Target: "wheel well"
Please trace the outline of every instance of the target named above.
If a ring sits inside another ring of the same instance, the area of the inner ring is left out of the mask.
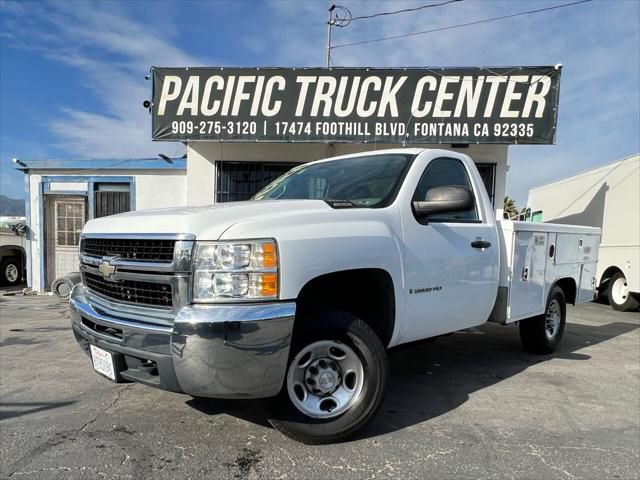
[[[20,262],[21,267],[24,268],[26,263],[24,258],[26,257],[25,252],[22,248],[18,247],[12,247],[6,246],[0,249],[0,260],[2,260],[6,257],[16,257]]]
[[[395,298],[393,281],[389,273],[381,269],[355,269],[326,274],[310,280],[302,289],[297,299],[297,318],[304,318],[307,313],[327,309],[336,309],[348,312],[356,316],[368,324],[379,337],[383,345],[388,345],[393,333],[395,321]]]
[[[603,273],[600,279],[599,286],[599,288],[606,288],[607,285],[612,276],[613,277],[616,273],[623,271],[621,269],[615,266],[609,266]]]
[[[565,298],[567,302],[575,305],[576,299],[577,289],[576,284],[573,278],[568,277],[557,280],[554,286],[559,286],[563,291]]]

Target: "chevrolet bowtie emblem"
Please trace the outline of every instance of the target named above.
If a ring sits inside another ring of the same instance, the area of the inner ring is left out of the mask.
[[[116,269],[116,267],[111,265],[108,261],[104,260],[100,265],[98,269],[102,274],[105,278],[109,278],[115,273]]]

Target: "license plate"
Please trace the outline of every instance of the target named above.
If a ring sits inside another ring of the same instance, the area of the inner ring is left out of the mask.
[[[111,353],[93,345],[90,345],[90,350],[94,368],[97,372],[105,376],[114,381],[116,380],[113,358]]]

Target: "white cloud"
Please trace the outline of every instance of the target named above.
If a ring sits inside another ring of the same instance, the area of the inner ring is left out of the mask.
[[[105,158],[154,156],[161,152],[172,155],[181,154],[184,149],[180,144],[155,144],[151,141],[150,126],[151,118],[141,103],[151,95],[151,84],[144,79],[151,65],[169,65],[188,66],[208,63],[176,47],[165,29],[153,29],[147,24],[130,19],[126,11],[119,11],[119,4],[110,2],[100,3],[71,2],[61,3],[31,4],[29,9],[25,9],[19,4],[8,3],[10,12],[27,25],[39,22],[40,28],[17,28],[18,22],[11,24],[15,30],[7,32],[14,39],[13,46],[37,51],[49,59],[63,63],[79,70],[82,83],[91,90],[104,106],[104,114],[63,107],[59,115],[44,121],[57,138],[56,147],[79,157]],[[43,31],[42,23],[49,28]]]

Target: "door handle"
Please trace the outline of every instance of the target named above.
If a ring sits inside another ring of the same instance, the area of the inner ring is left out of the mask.
[[[477,240],[470,243],[473,248],[482,249],[488,248],[491,246],[491,242],[482,240]]]

